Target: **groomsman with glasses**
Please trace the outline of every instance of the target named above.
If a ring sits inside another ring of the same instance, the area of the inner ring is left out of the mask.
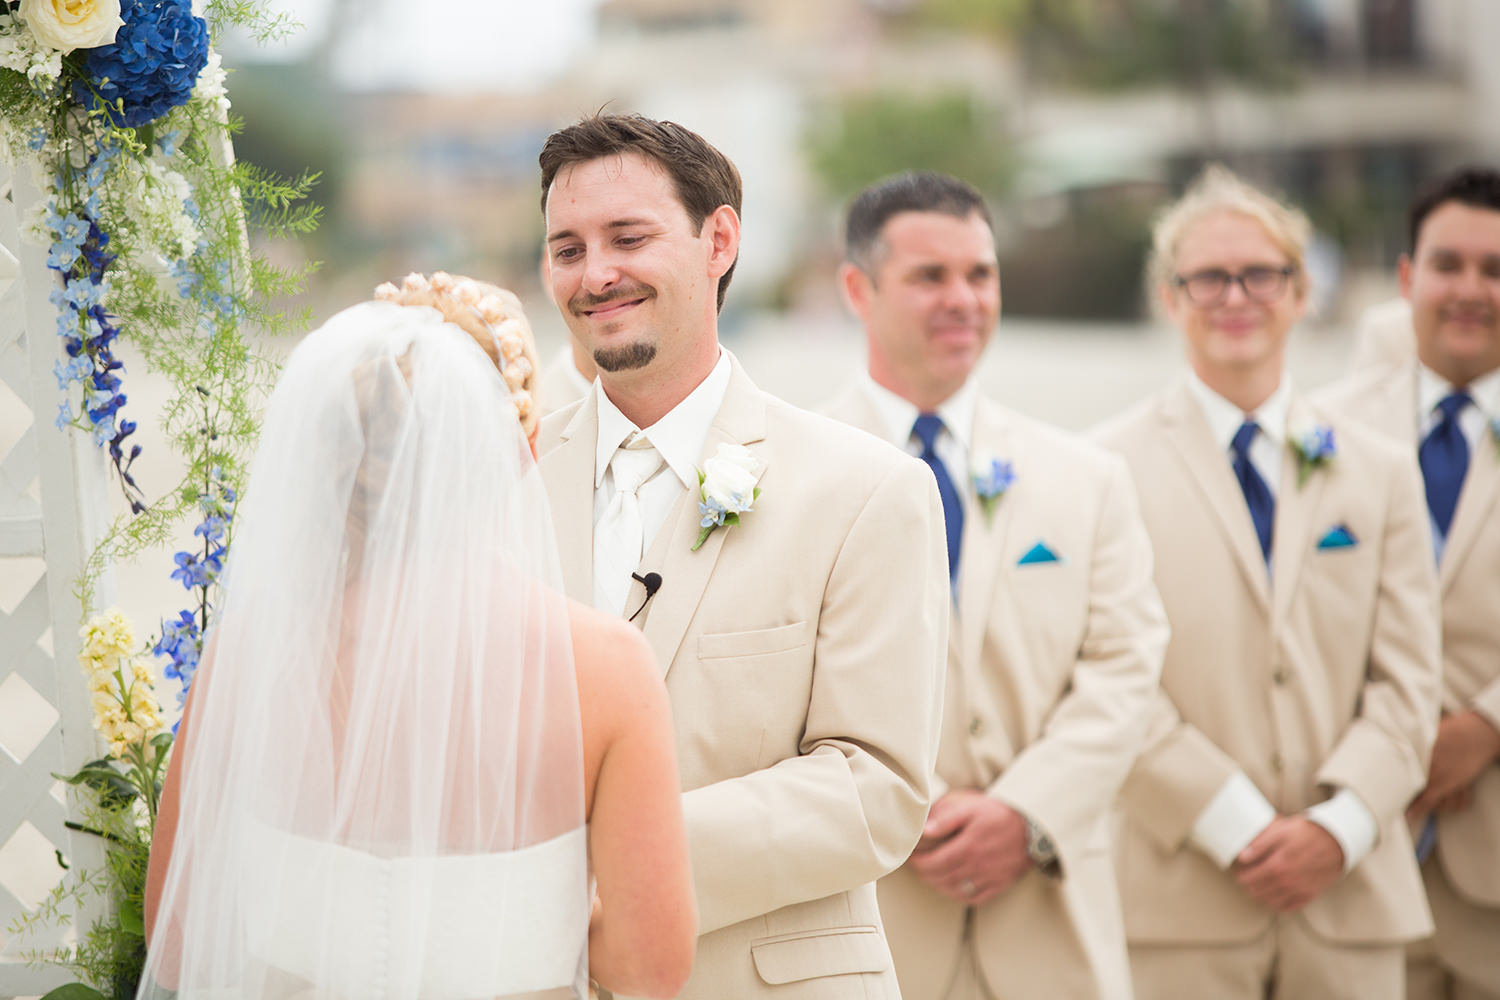
[[[1108,809],[1140,745],[1168,632],[1152,579],[1151,549],[1123,462],[1086,441],[1015,413],[981,393],[974,372],[999,318],[1000,284],[990,217],[982,198],[967,183],[937,173],[912,173],[886,179],[858,195],[849,210],[843,290],[867,332],[868,370],[826,411],[901,448],[928,464],[943,502],[954,613],[948,648],[946,692],[934,804],[916,851],[904,866],[878,883],[880,906],[903,995],[914,1000],[1039,1000],[1131,996],[1111,855]]]
[[[1388,433],[1416,455],[1422,471],[1432,544],[1442,587],[1443,710],[1425,788],[1408,811],[1437,932],[1408,952],[1409,1000],[1495,1000],[1500,997],[1500,501],[1500,171],[1467,168],[1445,177],[1419,197],[1410,210],[1410,251],[1398,262],[1401,292],[1409,302],[1417,356],[1405,362],[1359,373],[1327,390],[1327,403]]]
[[[1405,944],[1428,934],[1431,926],[1403,812],[1425,780],[1440,687],[1436,579],[1416,463],[1382,437],[1302,398],[1283,368],[1287,336],[1305,308],[1307,219],[1221,168],[1210,168],[1157,222],[1150,278],[1165,312],[1184,337],[1189,369],[1176,384],[1115,420],[1098,435],[1130,465],[1156,556],[1155,577],[1173,629],[1144,750],[1122,789],[1117,862],[1137,1000],[1339,1000],[1401,1000]]]

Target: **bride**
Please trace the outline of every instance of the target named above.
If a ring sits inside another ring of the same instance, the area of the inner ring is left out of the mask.
[[[667,700],[650,649],[636,629],[562,597],[551,520],[533,457],[535,351],[514,295],[440,273],[377,289],[377,299],[336,314],[293,352],[271,399],[233,547],[220,613],[183,718],[156,826],[147,887],[148,960],[140,996],[462,1000],[480,997],[581,996],[589,978],[620,994],[666,997],[679,991],[691,967],[696,925]]]

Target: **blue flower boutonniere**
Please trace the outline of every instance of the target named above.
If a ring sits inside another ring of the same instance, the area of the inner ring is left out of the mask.
[[[697,551],[716,528],[738,525],[743,514],[750,513],[762,490],[755,485],[763,465],[744,445],[720,444],[715,456],[706,461],[703,468],[697,471],[699,483],[700,532],[690,551]]]
[[[1333,429],[1326,425],[1313,425],[1305,429],[1291,430],[1287,441],[1297,456],[1298,488],[1302,487],[1313,471],[1331,465],[1336,456],[1336,443]]]
[[[992,519],[995,508],[1003,495],[1013,484],[1016,478],[1013,463],[991,457],[976,461],[972,473],[972,481],[982,510],[987,520]]]

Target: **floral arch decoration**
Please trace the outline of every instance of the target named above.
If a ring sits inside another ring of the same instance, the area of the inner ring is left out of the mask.
[[[304,201],[317,176],[283,179],[233,158],[230,140],[239,125],[227,98],[225,70],[212,41],[227,27],[246,29],[262,41],[286,35],[296,24],[254,0],[0,0],[0,150],[13,172],[29,171],[38,200],[19,206],[21,236],[45,247],[55,328],[26,331],[29,337],[55,336],[56,426],[86,437],[105,454],[129,511],[108,526],[74,581],[81,661],[97,728],[95,759],[63,762],[79,794],[69,827],[100,837],[106,859],[101,871],[71,873],[44,906],[9,930],[23,935],[67,914],[91,888],[105,890],[98,918],[75,944],[33,957],[66,966],[87,983],[68,986],[75,997],[133,995],[144,953],[141,901],[146,855],[172,735],[158,693],[158,668],[185,699],[212,613],[216,582],[230,543],[236,496],[255,437],[256,410],[276,371],[255,349],[256,336],[305,326],[305,316],[281,313],[275,303],[299,289],[309,268],[278,269],[256,251],[262,238],[306,234],[317,226],[319,208]],[[111,563],[165,543],[188,517],[196,522],[194,550],[177,553],[174,575],[187,590],[183,607],[164,609],[156,634],[142,642],[122,615],[95,607],[98,580]],[[142,447],[133,438],[142,416],[129,401],[127,372],[116,351],[124,342],[172,387],[159,420],[185,472],[178,483],[141,483],[132,469]]]

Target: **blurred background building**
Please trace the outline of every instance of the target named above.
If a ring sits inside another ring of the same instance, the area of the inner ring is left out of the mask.
[[[372,280],[411,267],[464,269],[534,293],[540,233],[535,155],[549,130],[599,108],[671,118],[698,130],[734,158],[746,179],[745,242],[729,319],[746,312],[836,313],[831,274],[838,252],[838,218],[848,194],[878,176],[914,165],[950,170],[988,192],[1002,221],[1007,315],[1132,322],[1145,314],[1139,276],[1149,217],[1208,160],[1222,160],[1304,205],[1318,227],[1319,321],[1338,324],[1390,291],[1389,270],[1404,244],[1402,209],[1422,180],[1465,159],[1500,161],[1500,5],[1490,0],[819,0],[582,0],[573,4],[574,43],[543,69],[485,75],[483,43],[446,57],[476,65],[459,84],[421,65],[422,44],[386,56],[387,73],[360,56],[361,40],[379,29],[400,38],[411,5],[328,0],[295,58],[266,62],[264,50],[239,49],[232,93],[247,122],[241,154],[270,167],[323,170],[324,230],[305,252],[328,262],[317,296],[344,303]],[[492,46],[500,63],[534,29],[532,4],[507,3],[486,28],[511,44]],[[458,0],[428,4],[450,34],[469,31]],[[368,20],[354,36],[336,29],[357,17]]]

